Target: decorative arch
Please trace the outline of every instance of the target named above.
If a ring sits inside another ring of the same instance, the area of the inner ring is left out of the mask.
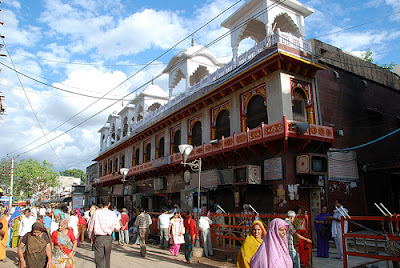
[[[99,169],[99,176],[100,178],[103,174],[103,166],[104,165],[100,164]]]
[[[156,110],[160,107],[161,107],[161,104],[157,102],[154,103],[150,106],[149,107],[147,110],[148,112],[152,112]]]
[[[299,38],[301,37],[301,35],[300,30],[296,24],[292,19],[287,13],[281,13],[275,17],[273,22],[272,25],[276,25],[275,29],[279,29],[284,32],[288,32],[294,35]]]
[[[113,172],[114,173],[118,171],[118,157],[115,157],[114,161]]]
[[[201,122],[202,114],[199,114],[193,117],[188,120],[188,143],[191,144],[192,144],[193,132],[193,128],[197,122],[200,123],[200,128],[201,126]],[[201,137],[200,135],[200,139],[201,141]]]
[[[120,162],[120,168],[125,168],[125,157],[124,153],[121,157]]]
[[[108,174],[110,174],[114,171],[112,171],[113,167],[113,161],[111,158],[109,161],[108,172]]]
[[[292,79],[291,82],[292,110],[293,109],[299,110],[299,108],[294,106],[298,103],[297,102],[296,100],[301,101],[300,97],[303,95],[304,101],[304,112],[306,113],[305,117],[307,121],[311,124],[315,124],[314,105],[312,91],[312,85],[309,83]],[[295,93],[298,92],[298,94]]]
[[[104,169],[104,173],[102,174],[107,175],[109,173],[108,170],[107,162],[105,162]]]
[[[170,129],[170,149],[171,155],[175,153],[179,152],[178,147],[180,145],[181,141],[181,125],[178,125]],[[175,144],[176,143],[178,144]]]
[[[258,19],[253,19],[255,20],[252,20],[243,27],[241,29],[239,35],[237,39],[237,44],[235,45],[239,46],[240,42],[249,37],[257,43],[258,43],[264,40],[266,36],[266,28],[265,23]]]
[[[156,159],[157,159],[164,156],[165,152],[165,140],[164,133],[155,136],[155,141],[156,147],[155,145],[156,153]]]
[[[140,104],[137,110],[136,121],[137,122],[138,122],[143,119],[144,113],[144,112],[143,108]]]
[[[229,101],[226,102],[221,104],[211,109],[211,135],[212,139],[216,139],[216,128],[218,115],[219,115],[221,111],[226,110],[229,114],[230,110],[230,106]]]
[[[140,161],[139,162],[140,158],[140,150],[139,146],[134,146],[133,149],[132,162],[132,166],[134,166],[139,165]]]
[[[242,132],[245,132],[247,128],[247,113],[248,105],[251,99],[255,96],[260,96],[264,99],[265,107],[266,111],[267,109],[267,104],[266,106],[267,101],[266,94],[266,88],[265,84],[263,84],[259,86],[251,89],[241,94],[240,96],[241,106],[240,104],[241,112],[241,128]],[[268,122],[263,122],[266,123]]]
[[[151,159],[151,140],[149,139],[143,142],[143,163],[149,162]]]
[[[123,137],[127,136],[128,130],[128,118],[126,117],[124,117],[123,122],[123,126],[122,137]]]

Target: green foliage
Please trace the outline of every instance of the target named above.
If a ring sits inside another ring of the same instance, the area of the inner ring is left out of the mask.
[[[1,187],[4,191],[9,187],[10,183],[11,175],[10,177],[11,167],[11,160],[8,160],[4,158],[0,160],[0,189]]]
[[[58,174],[53,171],[53,165],[46,161],[40,162],[36,160],[31,159],[27,160],[23,159],[18,163],[16,165],[14,180],[14,194],[17,196],[22,193],[24,197],[30,197],[34,194],[49,187],[53,187],[57,186],[58,182]]]
[[[373,54],[370,48],[368,48],[364,56],[364,60],[365,60],[378,66],[382,68],[387,69],[391,71],[393,70],[393,69],[397,64],[394,62],[389,63],[391,64],[383,64],[379,65],[378,62],[375,62],[374,64],[373,55]]]
[[[78,169],[70,169],[72,170],[68,170],[60,171],[60,175],[63,176],[68,176],[77,178],[81,178],[81,184],[83,184],[85,183],[86,175],[82,170]]]

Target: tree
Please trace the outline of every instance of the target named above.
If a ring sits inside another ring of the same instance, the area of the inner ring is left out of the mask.
[[[396,63],[392,61],[390,64],[383,64],[379,65],[378,62],[375,62],[374,64],[373,55],[373,54],[370,48],[369,47],[365,53],[364,57],[364,61],[365,60],[378,66],[382,68],[387,69],[391,71],[393,70],[393,69],[396,65]]]
[[[60,171],[60,175],[63,176],[68,176],[76,178],[81,178],[81,184],[85,184],[86,176],[85,172],[79,169],[70,169],[72,170],[68,170]]]
[[[11,166],[11,160],[8,160],[4,158],[0,160],[0,188],[2,188],[6,193],[6,189],[9,188],[10,184],[11,174],[10,176]]]
[[[34,194],[46,189],[50,187],[54,187],[58,185],[58,174],[53,171],[53,165],[46,161],[40,162],[36,160],[31,159],[27,160],[23,159],[18,163],[16,165],[14,183],[14,193],[17,197],[21,192],[24,197],[30,197]]]

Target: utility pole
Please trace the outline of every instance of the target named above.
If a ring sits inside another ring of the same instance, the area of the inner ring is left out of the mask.
[[[9,205],[10,209],[12,207],[13,191],[13,178],[14,180],[13,176],[14,164],[14,160],[15,159],[11,158],[11,169],[10,176],[11,174],[10,190],[10,201]]]

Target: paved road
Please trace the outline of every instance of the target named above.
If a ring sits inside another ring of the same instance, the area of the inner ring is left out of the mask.
[[[193,263],[188,265],[185,261],[184,255],[181,254],[177,257],[168,255],[169,251],[160,249],[152,246],[147,246],[148,256],[145,258],[141,258],[140,253],[139,246],[121,246],[115,243],[113,245],[111,260],[111,267],[114,268],[139,267],[144,268],[158,268],[169,267],[173,268],[182,267],[203,267],[207,268],[220,267],[236,267],[236,264],[232,262],[223,262],[206,258],[193,258]],[[80,268],[90,268],[95,267],[94,260],[94,252],[89,249],[91,249],[90,244],[86,242],[78,248],[75,257],[75,267]],[[13,268],[17,267],[17,253],[16,249],[7,249],[7,262],[0,265],[1,268]]]
[[[198,267],[203,267],[207,268],[220,267],[236,267],[236,263],[231,261],[222,261],[215,258],[211,259],[203,257],[201,258],[193,258],[193,264],[187,264],[182,253],[178,257],[170,256],[168,250],[162,250],[157,247],[151,245],[147,246],[148,252],[147,258],[142,258],[140,255],[138,246],[121,246],[115,243],[114,242],[112,251],[111,264],[111,268],[141,267],[139,268],[157,268]],[[78,248],[75,258],[75,268],[94,268],[94,252],[89,249],[91,249],[90,244],[86,242]],[[338,255],[337,254],[335,249],[330,249],[330,258],[322,258],[316,257],[316,251],[314,248],[313,253],[313,267],[334,268],[339,267],[343,267],[343,262],[334,258]],[[0,268],[15,268],[18,259],[16,249],[11,249],[7,248],[7,262],[0,264]],[[374,259],[355,257],[349,257],[349,267],[353,267],[373,261]],[[379,267],[386,267],[386,262],[380,262],[375,264]],[[391,263],[389,263],[389,267],[393,267]]]

